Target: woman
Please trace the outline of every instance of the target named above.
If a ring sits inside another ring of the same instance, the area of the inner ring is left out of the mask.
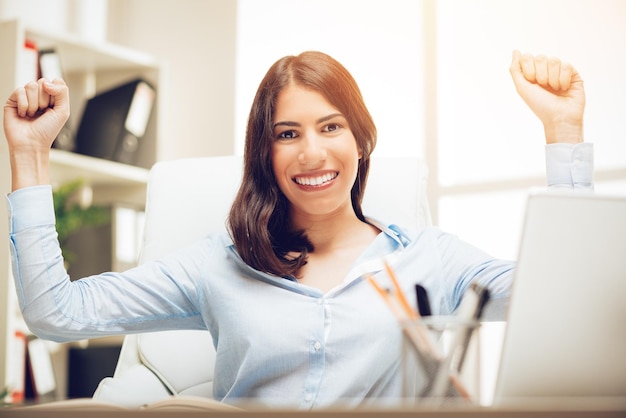
[[[428,289],[434,315],[453,313],[472,282],[488,287],[495,300],[507,300],[514,264],[498,260],[434,227],[415,231],[365,218],[360,206],[367,178],[370,156],[376,144],[376,130],[352,76],[337,62],[323,53],[307,52],[295,57],[285,57],[272,66],[260,85],[251,110],[246,137],[243,181],[229,217],[229,234],[215,234],[166,258],[120,273],[107,273],[71,282],[67,276],[56,237],[48,165],[49,147],[69,115],[68,90],[62,80],[34,82],[15,90],[5,105],[4,119],[12,166],[12,193],[8,195],[13,249],[13,268],[20,305],[31,331],[42,337],[62,341],[114,334],[173,329],[209,329],[217,349],[214,398],[231,404],[250,399],[266,405],[311,408],[393,401],[401,396],[400,331],[395,317],[364,278],[371,273],[381,284],[388,280],[381,260],[389,261],[406,292],[418,282]],[[584,92],[581,79],[572,67],[555,59],[514,53],[510,71],[518,92],[543,122],[547,140],[548,184],[563,187],[591,187],[592,145],[582,143]],[[570,165],[573,154],[587,164]]]
[[[245,159],[244,181],[231,212],[230,227],[238,252],[246,263],[259,270],[280,276],[291,276],[303,283],[328,290],[341,282],[355,259],[378,234],[378,229],[368,225],[361,211],[361,204],[369,167],[369,157],[376,144],[376,127],[361,97],[358,86],[342,66],[326,54],[306,53],[298,57],[284,57],[269,70],[258,91],[249,118],[244,155]],[[311,114],[314,120],[306,119]]]

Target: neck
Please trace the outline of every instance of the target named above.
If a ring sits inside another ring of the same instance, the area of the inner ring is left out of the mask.
[[[357,244],[362,239],[365,234],[371,233],[371,230],[375,228],[357,218],[356,214],[352,210],[349,213],[337,214],[321,217],[307,217],[306,221],[301,220],[295,224],[298,229],[303,229],[315,249],[314,253],[326,253]]]

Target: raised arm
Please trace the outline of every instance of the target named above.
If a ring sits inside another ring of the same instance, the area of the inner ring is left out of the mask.
[[[30,186],[50,184],[49,165],[49,154],[52,143],[69,117],[70,110],[68,89],[64,81],[57,79],[51,82],[41,78],[38,82],[31,82],[14,90],[4,105],[4,129],[8,144],[10,159],[13,191]]]
[[[510,72],[518,93],[543,124],[547,144],[558,143],[576,143],[583,142],[583,116],[585,104],[585,95],[583,81],[574,67],[567,63],[562,62],[558,58],[541,55],[522,54],[518,51],[514,51],[510,68]]]

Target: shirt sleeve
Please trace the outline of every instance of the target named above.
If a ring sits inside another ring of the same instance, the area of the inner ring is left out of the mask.
[[[9,233],[12,234],[17,231],[26,230],[30,228],[45,225],[55,225],[55,218],[51,185],[43,186],[35,186],[17,190],[7,195],[7,204],[10,222],[9,229]],[[41,202],[46,204],[34,204],[34,202]],[[13,217],[14,212],[20,216]]]
[[[198,289],[196,281],[206,266],[200,264],[208,258],[211,245],[198,245],[164,261],[147,263],[122,273],[110,272],[72,281],[67,274],[56,233],[52,190],[50,186],[35,186],[18,190],[6,196],[9,216],[9,235],[13,276],[19,303],[24,319],[32,332],[42,338],[57,341],[68,341],[110,335],[179,328],[201,329],[206,328],[198,309]]]
[[[593,143],[580,143],[576,144],[560,143],[547,144],[545,149],[547,184],[549,188],[561,188],[584,189],[590,190],[594,188],[593,174],[594,166]]]

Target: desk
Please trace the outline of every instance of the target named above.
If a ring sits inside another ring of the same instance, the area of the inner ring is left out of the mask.
[[[344,410],[338,409],[306,412],[289,410],[268,410],[226,411],[184,408],[144,409],[137,410],[111,409],[98,409],[94,405],[90,406],[86,403],[78,404],[73,408],[55,406],[55,404],[39,405],[35,407],[11,408],[0,409],[0,418],[82,418],[86,416],[93,418],[109,418],[115,413],[115,418],[182,418],[205,417],[208,413],[213,417],[238,418],[236,417],[283,418],[302,416],[308,418],[326,418],[330,417],[349,418],[365,417],[370,418],[400,418],[418,416],[424,418],[626,418],[626,396],[621,398],[601,399],[591,399],[529,400],[505,407],[453,406],[430,408],[387,409],[381,408]]]

